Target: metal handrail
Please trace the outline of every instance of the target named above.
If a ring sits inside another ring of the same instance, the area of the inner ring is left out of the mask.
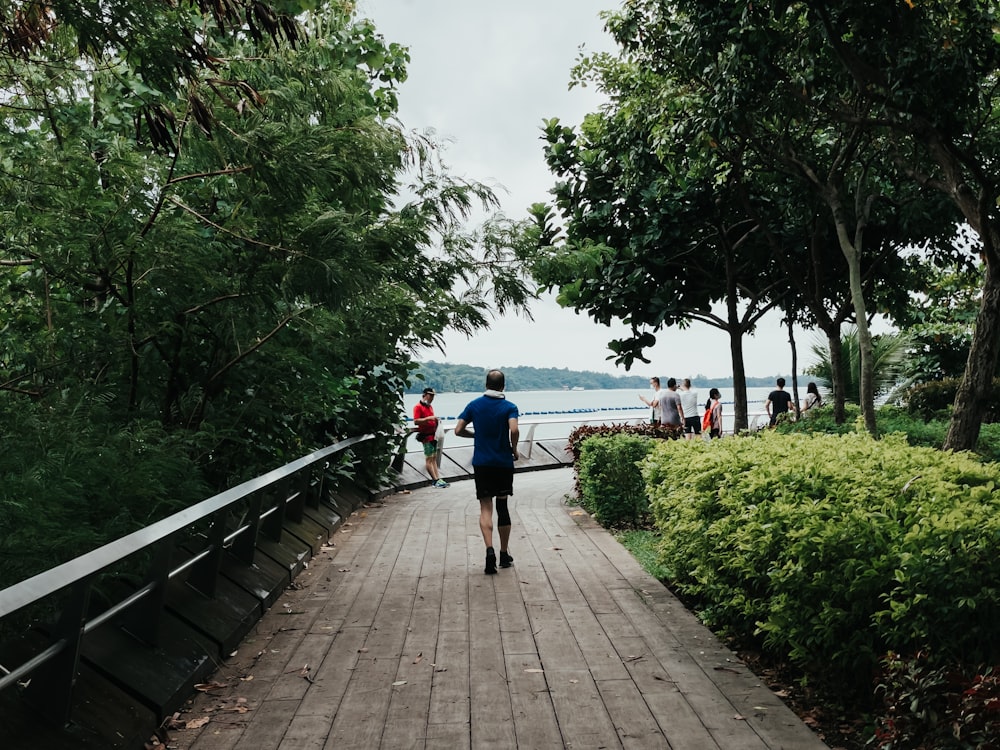
[[[294,480],[309,480],[314,467],[326,468],[328,458],[357,444],[375,438],[371,433],[345,439],[215,495],[197,504],[76,558],[0,591],[0,619],[66,590],[73,590],[72,602],[64,609],[53,633],[51,645],[13,669],[1,668],[0,691],[47,667],[50,673],[42,681],[33,676],[29,688],[43,698],[40,702],[60,713],[63,720],[69,720],[72,689],[83,637],[95,629],[156,592],[161,594],[170,579],[199,562],[220,552],[217,546],[230,546],[236,536],[259,528],[260,520],[279,511],[279,519],[288,503],[302,498],[302,490],[296,488],[274,499],[269,507],[261,510],[256,523],[243,524],[233,533],[210,542],[209,546],[172,569],[153,572],[143,587],[88,620],[87,611],[90,586],[99,575],[136,554],[170,542],[181,532],[206,519],[221,523],[221,514],[233,505]],[[156,623],[160,617],[146,618]]]
[[[573,425],[592,423],[612,423],[616,424],[645,423],[649,418],[647,413],[629,417],[620,417],[607,413],[617,411],[640,411],[631,407],[613,407],[597,409],[579,409],[568,412],[552,412],[566,415],[557,418],[537,419],[518,419],[521,430],[521,445],[527,445],[527,450],[522,452],[525,458],[530,460],[535,442],[535,430],[540,425],[566,424]],[[456,421],[449,417],[441,417],[439,427],[442,437],[439,441],[437,460],[440,465],[444,452],[444,438],[454,431]],[[767,425],[767,411],[750,411],[747,416],[752,418],[749,429],[754,431]],[[407,453],[421,453],[421,450],[414,450]],[[586,418],[581,414],[595,414]],[[460,438],[471,442],[469,438]],[[529,414],[532,416],[541,412]],[[416,428],[410,428],[411,433]]]

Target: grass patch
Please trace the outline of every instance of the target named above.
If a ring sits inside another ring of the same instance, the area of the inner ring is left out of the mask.
[[[670,571],[659,562],[658,548],[660,541],[660,534],[650,530],[637,529],[619,532],[615,534],[616,539],[625,547],[640,564],[646,572],[662,582],[670,579]]]

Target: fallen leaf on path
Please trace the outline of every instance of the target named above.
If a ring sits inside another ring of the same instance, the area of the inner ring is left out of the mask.
[[[228,687],[228,685],[224,683],[213,682],[211,683],[201,683],[194,685],[195,690],[203,692],[208,692],[212,690],[224,689]]]
[[[523,671],[526,673],[544,673],[544,670],[539,668],[528,668]]]
[[[562,548],[556,547],[551,547],[548,549],[555,551],[562,551]]]
[[[413,662],[413,664],[419,664],[422,660],[422,652],[416,656]]]
[[[189,730],[201,728],[210,722],[210,717],[206,716],[200,718],[187,721],[184,725],[184,728]]]
[[[401,686],[407,684],[407,680],[400,680],[392,683],[392,686]]]

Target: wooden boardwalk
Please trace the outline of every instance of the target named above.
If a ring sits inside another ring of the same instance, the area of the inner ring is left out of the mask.
[[[483,574],[484,553],[471,481],[392,495],[357,512],[337,534],[334,545],[316,558],[176,721],[167,745],[178,750],[329,750],[351,748],[478,750],[488,748],[672,748],[676,750],[822,749],[827,746],[596,523],[566,499],[572,492],[572,470],[561,468],[516,475],[511,507],[514,566],[490,577]]]

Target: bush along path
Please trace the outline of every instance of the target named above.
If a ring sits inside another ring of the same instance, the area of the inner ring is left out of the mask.
[[[579,440],[578,481],[583,506],[608,525],[649,525],[659,538],[657,562],[670,585],[716,632],[759,653],[758,661],[775,679],[824,688],[858,714],[844,731],[847,746],[899,750],[903,748],[1000,748],[1000,686],[995,670],[981,665],[1000,664],[1000,641],[995,636],[1000,607],[1000,467],[973,456],[908,445],[904,435],[890,435],[877,441],[866,434],[784,434],[767,432],[709,442],[609,436]],[[644,500],[635,500],[635,482],[645,490]],[[826,711],[843,724],[842,708]]]

